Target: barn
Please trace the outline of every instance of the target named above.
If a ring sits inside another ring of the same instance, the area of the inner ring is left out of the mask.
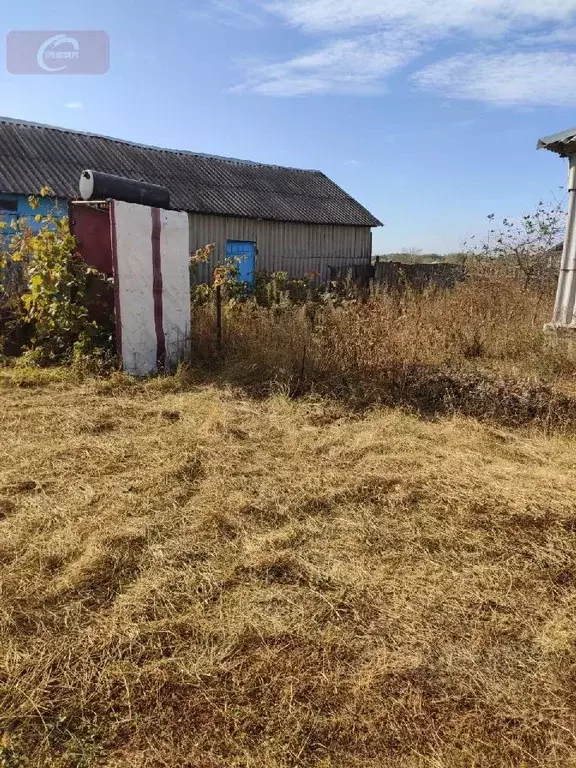
[[[313,272],[325,280],[329,277],[330,269],[370,263],[372,248],[372,229],[382,223],[360,204],[320,171],[298,169],[144,145],[124,140],[52,126],[0,117],[0,217],[32,216],[27,199],[47,184],[57,199],[43,201],[44,207],[56,203],[65,211],[70,200],[78,199],[78,184],[81,173],[86,168],[166,186],[171,194],[171,208],[189,213],[191,252],[209,243],[215,243],[214,264],[228,256],[240,256],[242,279],[250,282],[257,271],[269,272],[284,271],[294,278]],[[198,267],[196,280],[209,283],[213,264]]]

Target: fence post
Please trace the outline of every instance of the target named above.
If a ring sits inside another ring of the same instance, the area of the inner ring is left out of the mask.
[[[222,292],[221,285],[216,285],[216,323],[217,345],[217,350],[220,355],[222,348]]]

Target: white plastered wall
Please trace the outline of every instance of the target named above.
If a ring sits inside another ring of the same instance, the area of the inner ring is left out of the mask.
[[[161,314],[166,356],[165,363],[167,369],[174,367],[180,359],[187,357],[190,331],[189,230],[187,213],[159,210],[160,230],[160,262],[162,285],[161,297],[154,297],[154,269],[153,224],[154,208],[114,200],[111,213],[112,218],[117,325],[123,369],[134,375],[142,376],[157,373],[159,350],[161,342],[155,315]]]
[[[163,297],[163,325],[166,349],[166,367],[171,369],[188,356],[191,317],[190,300],[190,280],[189,229],[188,215],[182,212],[161,210],[161,254]]]

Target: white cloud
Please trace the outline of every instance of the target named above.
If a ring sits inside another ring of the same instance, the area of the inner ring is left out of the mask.
[[[430,66],[415,77],[422,87],[440,90],[449,97],[474,99],[505,104],[572,104],[571,85],[561,88],[553,81],[546,90],[542,70],[554,77],[574,77],[571,55],[561,51],[576,40],[576,0],[211,0],[213,7],[231,7],[237,12],[254,14],[256,6],[287,24],[318,39],[316,46],[306,53],[278,62],[250,62],[244,83],[232,89],[237,92],[251,92],[263,95],[289,97],[319,94],[375,93],[385,91],[388,77],[424,53],[430,54],[439,43],[447,40],[467,51],[496,42],[509,53],[497,56],[490,53],[457,56]],[[497,69],[503,64],[507,69],[507,76]]]
[[[576,54],[554,51],[548,52],[507,53],[490,55],[474,54],[456,56],[430,66],[413,76],[420,88],[436,91],[451,98],[475,100],[505,106],[527,105],[576,106]]]
[[[84,108],[83,102],[79,101],[70,101],[72,102],[67,102],[64,106],[69,109],[71,109],[80,110]]]
[[[249,91],[270,96],[297,96],[327,93],[344,93],[373,92],[382,89],[384,78],[408,62],[420,53],[422,43],[413,35],[408,39],[391,32],[363,35],[354,39],[339,39],[331,41],[314,51],[282,62],[251,67],[247,82],[235,91]]]
[[[494,34],[522,25],[528,26],[548,22],[561,22],[571,18],[576,11],[576,0],[263,0],[265,7],[283,18],[290,24],[312,32],[349,30],[355,27],[394,24],[406,24],[422,29],[438,29],[446,32],[456,30],[474,31],[483,34]]]

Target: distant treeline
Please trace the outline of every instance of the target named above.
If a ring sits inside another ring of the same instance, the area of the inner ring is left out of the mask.
[[[421,264],[444,263],[458,263],[462,262],[464,254],[460,253],[438,254],[440,253],[425,253],[421,251],[413,250],[408,250],[400,252],[381,254],[373,257],[373,262],[397,262],[407,264]]]

